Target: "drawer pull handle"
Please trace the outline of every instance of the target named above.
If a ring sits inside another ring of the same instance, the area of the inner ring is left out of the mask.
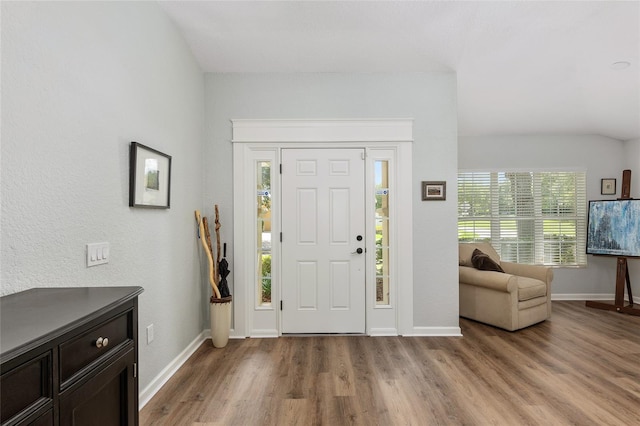
[[[107,346],[109,342],[108,338],[104,337],[106,338],[99,337],[96,341],[95,346],[98,348],[106,347]]]

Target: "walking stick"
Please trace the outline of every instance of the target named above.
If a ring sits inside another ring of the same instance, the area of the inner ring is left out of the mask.
[[[213,291],[215,297],[219,299],[221,296],[217,285],[215,279],[217,275],[216,266],[211,252],[205,238],[205,231],[203,221],[199,210],[195,210],[195,218],[199,228],[199,232],[198,236],[200,239],[203,247],[207,256],[209,267],[209,274],[208,279]]]

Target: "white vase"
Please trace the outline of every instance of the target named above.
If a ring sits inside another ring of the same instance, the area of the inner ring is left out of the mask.
[[[213,346],[217,348],[222,348],[226,346],[229,338],[231,319],[231,295],[230,297],[219,299],[212,298],[210,304],[210,313],[211,335]]]

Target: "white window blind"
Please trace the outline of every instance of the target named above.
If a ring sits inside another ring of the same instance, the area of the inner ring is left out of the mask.
[[[582,172],[483,172],[463,172],[458,173],[458,241],[476,242],[481,241],[490,242],[499,253],[502,260],[519,263],[553,265],[586,265],[585,243],[586,239],[586,174]]]

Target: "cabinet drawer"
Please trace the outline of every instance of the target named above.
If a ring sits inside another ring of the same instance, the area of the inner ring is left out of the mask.
[[[47,352],[3,374],[0,380],[0,401],[1,421],[4,425],[7,420],[18,417],[23,418],[28,414],[52,403],[51,353]]]
[[[84,368],[103,357],[107,357],[128,341],[133,341],[133,311],[128,311],[107,320],[103,323],[76,337],[60,345],[59,356],[61,389],[65,387],[70,379]]]

